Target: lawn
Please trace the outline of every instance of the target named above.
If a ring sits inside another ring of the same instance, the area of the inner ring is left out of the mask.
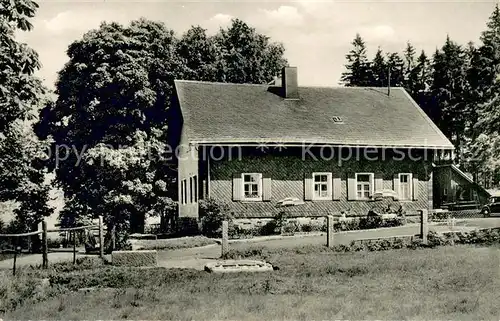
[[[168,250],[188,248],[200,247],[213,244],[216,244],[215,240],[202,236],[196,236],[194,237],[186,237],[171,239],[145,240],[133,240],[134,244],[134,248],[141,250]]]
[[[278,272],[251,274],[246,273],[218,275],[200,271],[171,269],[120,269],[103,266],[74,272],[62,270],[52,273],[53,286],[44,300],[36,302],[29,298],[16,309],[5,314],[3,319],[74,319],[213,320],[258,320],[281,319],[293,320],[346,319],[409,319],[498,320],[500,309],[498,304],[500,284],[500,252],[498,247],[483,248],[468,246],[443,247],[435,249],[397,250],[379,252],[331,253],[318,245],[294,249],[272,249],[266,252],[266,259],[279,267]],[[29,277],[26,270],[16,283],[16,288]],[[97,286],[102,288],[87,292],[76,289]]]

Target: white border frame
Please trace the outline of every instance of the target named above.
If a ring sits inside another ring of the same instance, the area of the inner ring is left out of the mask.
[[[398,173],[399,187],[398,195],[399,201],[405,202],[409,202],[413,201],[413,174],[411,173]],[[410,193],[409,198],[404,198],[402,197],[401,188],[402,183],[401,180],[401,176],[404,175],[408,175],[409,177]]]
[[[263,197],[263,188],[262,177],[262,173],[242,173],[241,176],[242,181],[241,186],[241,201],[248,202],[253,202],[262,201]],[[244,188],[245,184],[244,175],[258,175],[258,181],[257,179],[258,189],[258,197],[256,198],[246,198],[245,196],[245,192]]]
[[[311,189],[312,193],[311,198],[312,201],[317,201],[332,200],[333,187],[332,184],[332,173],[330,172],[313,172],[312,175],[312,184]],[[315,184],[315,180],[314,180],[316,175],[326,175],[327,177],[327,196],[325,197],[319,197],[315,195],[315,188],[314,190]]]
[[[363,201],[369,201],[373,199],[374,189],[374,173],[367,172],[364,172],[360,173],[355,173],[355,186],[356,200]],[[370,197],[368,198],[359,198],[357,192],[358,179],[358,175],[369,175],[370,179]]]

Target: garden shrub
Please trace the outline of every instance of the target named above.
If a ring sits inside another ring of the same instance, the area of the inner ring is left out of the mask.
[[[312,232],[313,228],[312,225],[308,224],[304,224],[299,227],[301,227],[301,231],[304,232]]]
[[[392,248],[396,249],[400,249],[404,247],[405,245],[405,243],[403,239],[399,238],[398,238],[394,240],[392,244]]]
[[[239,235],[243,234],[243,230],[237,225],[232,222],[228,224],[228,236],[231,240],[232,239],[238,238]]]
[[[368,216],[360,219],[359,222],[359,229],[372,229],[379,228],[381,227],[383,222],[381,217],[373,215],[374,216]]]
[[[187,217],[177,218],[176,231],[176,235],[179,236],[195,236],[200,234],[200,231],[197,219],[195,218]]]
[[[60,248],[63,243],[61,238],[47,238],[47,243],[49,248]]]
[[[299,231],[299,229],[296,223],[294,222],[287,222],[283,225],[281,230],[283,234],[292,234]]]
[[[285,211],[280,211],[279,214],[278,212],[274,218],[274,221],[278,230],[280,230],[288,223],[288,219],[290,215]]]
[[[445,245],[447,242],[447,240],[445,236],[437,234],[437,233],[432,231],[428,233],[428,242],[427,246],[430,247],[435,247]]]
[[[448,220],[449,218],[449,213],[447,212],[431,212],[433,213],[429,213],[428,220],[431,221],[439,221]]]
[[[275,220],[271,220],[258,229],[258,233],[259,231],[258,235],[266,236],[271,235],[277,234],[278,232],[278,222]]]
[[[404,223],[403,218],[396,218],[392,219],[389,219],[383,220],[380,227],[395,227],[404,225]]]
[[[290,235],[299,232],[303,232],[307,233],[314,232],[327,232],[327,224],[326,219],[318,220],[312,220],[307,223],[301,224],[292,219],[289,212],[282,210],[273,219],[264,225],[258,228],[250,229],[234,228],[230,233],[230,238],[241,238],[257,236],[263,236],[281,234]],[[345,231],[350,231],[366,229],[373,229],[378,228],[403,226],[406,222],[405,213],[402,207],[395,209],[390,206],[381,210],[381,213],[390,213],[397,214],[398,217],[390,219],[384,219],[374,211],[370,211],[368,216],[359,218],[359,217],[338,221],[334,221],[333,228],[334,232]]]
[[[335,222],[333,227],[335,232],[336,231],[346,231],[359,230],[360,228],[360,219],[356,218],[353,219]]]
[[[266,227],[262,226],[263,227],[242,228],[236,224],[235,224],[231,221],[229,222],[228,231],[228,235],[229,239],[239,239],[252,238],[256,236],[262,235],[262,229]]]
[[[232,217],[229,212],[229,208],[227,204],[218,201],[212,198],[205,200],[200,200],[200,216],[202,224],[202,232],[204,236],[211,237],[221,237],[221,228],[223,220],[232,221]]]

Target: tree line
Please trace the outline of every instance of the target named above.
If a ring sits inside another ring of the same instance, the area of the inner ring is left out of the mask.
[[[366,43],[358,33],[352,42],[352,48],[346,55],[345,71],[341,77],[341,82],[346,86],[368,86],[377,87],[396,86],[403,87],[438,126],[456,147],[456,161],[464,170],[473,174],[474,180],[487,188],[498,186],[500,182],[500,97],[499,79],[500,63],[500,10],[497,4],[486,25],[486,29],[481,33],[479,45],[470,42],[466,45],[461,45],[451,39],[448,35],[443,45],[430,55],[422,51],[418,52],[409,40],[402,53],[384,53],[379,46],[372,60],[368,59]]]

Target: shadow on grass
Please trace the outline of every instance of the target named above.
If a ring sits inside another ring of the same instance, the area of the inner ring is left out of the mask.
[[[492,319],[500,313],[496,298],[500,287],[498,265],[500,257],[497,247],[481,248],[469,246],[457,246],[432,249],[410,250],[406,249],[378,252],[333,253],[319,247],[279,250],[251,251],[253,258],[266,260],[280,267],[279,271],[264,273],[209,274],[205,272],[186,269],[154,269],[114,268],[89,262],[77,268],[60,267],[50,271],[23,271],[18,280],[49,278],[53,293],[42,300],[30,296],[31,287],[21,282],[10,282],[10,293],[27,296],[22,302],[5,310],[5,318],[14,319],[171,319],[416,319]],[[92,288],[90,292],[77,291],[82,288]]]

